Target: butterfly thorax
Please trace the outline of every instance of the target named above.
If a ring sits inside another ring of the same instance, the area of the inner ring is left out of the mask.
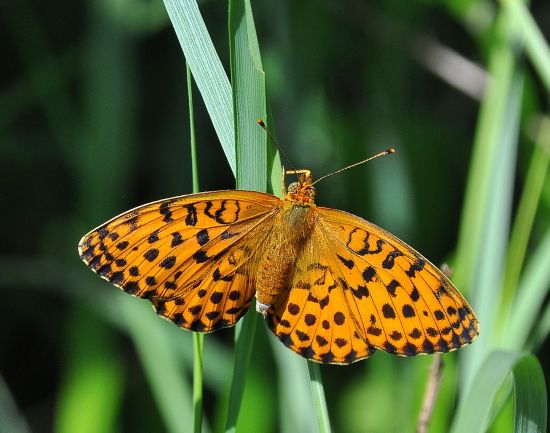
[[[265,244],[256,275],[256,287],[257,311],[265,315],[268,309],[282,292],[286,290],[295,270],[296,261],[312,232],[316,212],[314,203],[305,202],[306,197],[299,195],[300,200],[289,199],[288,195],[292,194],[289,187],[289,192],[282,204],[273,224],[273,228]]]

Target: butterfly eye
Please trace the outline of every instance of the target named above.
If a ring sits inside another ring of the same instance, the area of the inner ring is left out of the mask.
[[[299,188],[299,184],[298,182],[294,182],[290,184],[289,185],[287,191],[289,193],[293,194],[298,192]]]

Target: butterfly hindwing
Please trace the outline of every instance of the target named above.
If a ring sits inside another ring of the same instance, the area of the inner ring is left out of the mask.
[[[253,247],[265,234],[265,229],[281,201],[272,195],[246,191],[220,191],[166,199],[136,208],[111,220],[84,236],[78,247],[82,259],[95,272],[132,295],[150,299],[159,314],[186,328],[209,332],[222,327],[231,326],[244,314],[254,293],[253,273],[249,272],[251,260],[255,260]]]
[[[402,356],[452,351],[472,342],[479,332],[479,326],[476,318],[467,302],[449,280],[430,262],[399,239],[371,223],[351,214],[333,209],[319,208],[319,223],[332,246],[331,251],[341,273],[346,301],[355,316],[362,325],[362,330],[369,343],[379,349]]]
[[[327,240],[320,226],[316,225],[308,241],[297,260],[295,271],[287,289],[279,296],[268,312],[268,325],[271,329],[286,346],[303,356],[317,362],[336,364],[348,364],[367,357],[375,350],[362,334],[360,326],[350,310],[340,280],[340,273],[336,267],[331,253],[332,245],[327,245]]]

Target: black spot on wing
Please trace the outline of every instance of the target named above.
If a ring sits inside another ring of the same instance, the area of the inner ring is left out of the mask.
[[[185,224],[188,226],[195,226],[198,220],[196,207],[192,204],[189,204],[184,207],[187,209],[187,214],[185,218]]]
[[[404,254],[400,251],[398,250],[394,250],[389,253],[388,254],[382,263],[383,268],[388,269],[392,269],[395,263],[395,258],[396,258],[403,255]]]
[[[338,259],[340,260],[347,269],[353,269],[355,265],[354,261],[351,259],[347,259],[337,254]]]
[[[198,244],[201,246],[205,245],[209,240],[209,235],[207,229],[203,229],[198,232],[197,231],[196,237]]]

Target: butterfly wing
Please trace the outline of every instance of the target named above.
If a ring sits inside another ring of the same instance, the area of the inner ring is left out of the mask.
[[[270,222],[277,211],[280,200],[272,195],[247,191],[219,191],[183,196],[159,201],[136,208],[112,219],[84,236],[79,244],[79,252],[82,259],[94,272],[132,295],[149,299],[158,313],[185,328],[203,332],[210,332],[220,328],[231,326],[245,313],[255,293],[254,275],[251,269],[270,227]]]
[[[314,361],[342,364],[347,364],[367,357],[376,349],[403,356],[452,351],[470,343],[479,333],[478,322],[467,302],[447,278],[432,264],[403,242],[380,228],[352,214],[327,208],[317,208],[318,216],[311,236],[297,262],[296,272],[287,291],[275,303],[271,310],[269,324],[274,333],[291,349]]]

